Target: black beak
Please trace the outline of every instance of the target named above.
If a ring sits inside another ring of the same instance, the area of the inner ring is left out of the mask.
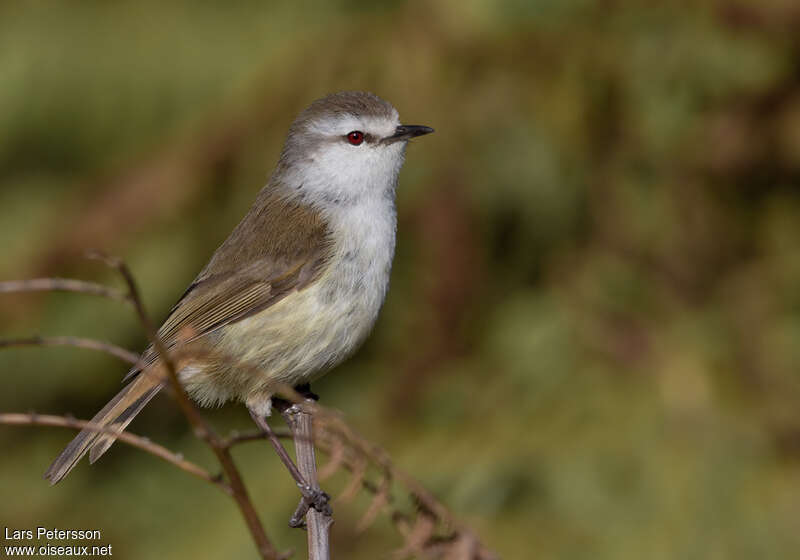
[[[426,126],[418,125],[399,125],[396,129],[394,134],[382,139],[382,143],[389,144],[399,141],[407,141],[412,138],[434,132],[434,129]]]

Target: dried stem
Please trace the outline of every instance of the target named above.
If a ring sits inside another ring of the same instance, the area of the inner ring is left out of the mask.
[[[105,342],[94,339],[74,337],[70,336],[55,336],[51,337],[33,336],[33,337],[14,339],[0,339],[0,348],[20,346],[69,346],[99,351],[103,352],[131,364],[137,364],[139,360],[139,355],[124,348]]]
[[[232,489],[226,482],[215,476],[196,464],[184,459],[182,455],[174,452],[144,437],[125,431],[119,433],[111,427],[105,427],[86,421],[60,416],[31,413],[0,413],[0,424],[15,425],[30,425],[63,427],[79,430],[86,428],[100,432],[114,433],[118,440],[155,456],[173,465],[186,472],[218,487],[227,494],[232,495]]]
[[[262,431],[252,431],[243,433],[237,432],[232,432],[230,436],[224,440],[225,447],[230,448],[242,443],[266,439],[268,435]],[[292,439],[292,434],[289,429],[272,428],[272,432],[276,437],[284,439]]]
[[[414,479],[394,466],[386,453],[360,436],[335,412],[304,399],[290,387],[276,386],[274,392],[294,404],[282,410],[290,430],[271,430],[274,437],[294,439],[298,469],[303,481],[314,491],[321,495],[315,460],[315,445],[330,457],[323,471],[327,476],[343,467],[352,474],[351,481],[340,498],[355,494],[360,487],[373,495],[373,500],[359,523],[359,529],[366,529],[380,511],[388,511],[396,527],[404,535],[405,545],[394,557],[421,556],[489,560],[497,557],[482,545],[470,530],[457,522],[448,510]],[[114,434],[119,440],[153,455],[219,488],[235,500],[263,559],[274,560],[282,558],[268,539],[231,455],[231,448],[237,444],[267,438],[264,432],[233,434],[226,438],[220,437],[201,415],[184,390],[178,379],[176,363],[201,356],[208,351],[201,348],[175,348],[168,351],[147,314],[130,271],[121,260],[94,252],[90,257],[100,260],[120,273],[127,285],[128,293],[98,284],[73,279],[43,278],[25,281],[0,282],[0,293],[42,291],[66,291],[96,295],[132,304],[163,366],[174,396],[196,435],[212,449],[227,477],[211,475],[208,471],[160,445],[127,431]],[[0,348],[15,346],[69,346],[100,351],[132,364],[138,363],[140,356],[110,343],[87,338],[34,336],[27,338],[0,340]],[[305,513],[308,535],[309,559],[329,560],[329,531],[333,518],[310,507],[297,510]],[[82,420],[51,415],[0,413],[0,424],[57,426],[75,429],[111,430]],[[393,482],[399,483],[414,500],[418,508],[416,515],[410,515],[395,509],[390,491]],[[217,356],[244,370],[258,369],[229,356]],[[366,477],[371,464],[380,474],[377,484]]]
[[[217,458],[229,481],[233,497],[236,502],[261,555],[266,560],[279,560],[281,556],[268,538],[224,439],[219,437],[202,416],[187,395],[179,381],[177,369],[157,331],[146,312],[133,276],[126,264],[120,259],[99,253],[91,253],[89,258],[96,258],[118,271],[125,281],[129,290],[128,297],[133,303],[140,321],[166,370],[178,405],[197,435],[207,443]]]
[[[309,400],[304,403],[291,405],[282,413],[293,434],[298,468],[304,479],[312,491],[321,492],[317,474],[313,435],[313,418],[312,411],[315,406],[313,401]],[[332,516],[324,512],[317,511],[314,507],[309,507],[306,513],[306,523],[308,530],[307,540],[308,544],[309,560],[329,560],[330,556],[329,533],[333,520]]]
[[[57,278],[39,278],[19,281],[6,281],[0,282],[0,293],[30,292],[47,291],[62,291],[80,293],[99,296],[118,301],[129,302],[130,300],[129,296],[123,291],[96,283],[73,279]]]
[[[281,461],[287,469],[294,480],[301,487],[301,491],[304,490],[305,480],[298,468],[292,460],[266,420],[266,418],[251,410],[251,416],[255,423],[260,428],[267,438]],[[290,526],[294,527],[299,526],[297,523],[290,522]]]

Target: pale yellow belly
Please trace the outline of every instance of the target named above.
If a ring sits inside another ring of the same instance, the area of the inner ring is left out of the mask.
[[[203,405],[221,404],[231,398],[246,401],[265,399],[275,392],[276,384],[296,385],[308,382],[321,375],[350,355],[365,339],[372,327],[383,299],[383,294],[372,294],[359,291],[356,286],[341,286],[331,281],[329,273],[310,286],[298,292],[293,292],[264,311],[238,322],[225,326],[204,341],[212,350],[210,354],[221,358],[214,362],[187,367],[182,371],[181,378],[192,397]]]

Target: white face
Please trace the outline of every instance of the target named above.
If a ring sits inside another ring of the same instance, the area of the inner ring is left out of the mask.
[[[400,123],[396,110],[390,118],[369,116],[338,115],[309,122],[306,131],[307,163],[303,167],[302,187],[307,195],[328,204],[351,205],[359,201],[372,199],[393,194],[398,174],[403,162],[407,139],[392,140]]]
[[[410,138],[434,131],[428,127],[401,125],[397,111],[387,102],[368,92],[349,91],[331,94],[314,102],[300,114],[292,125],[281,157],[276,180],[291,192],[325,210],[342,209],[364,203],[368,205],[377,201],[392,204],[397,177],[404,158],[405,148]]]

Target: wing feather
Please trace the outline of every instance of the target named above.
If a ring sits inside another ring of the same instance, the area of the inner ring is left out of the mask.
[[[168,348],[174,347],[183,332],[190,331],[191,337],[180,342],[188,342],[209,334],[226,325],[234,323],[265,309],[292,291],[302,289],[317,277],[331,254],[331,241],[327,225],[320,216],[307,206],[302,206],[285,197],[275,196],[265,188],[248,214],[216,252],[208,264],[175,305],[159,331],[159,336]],[[126,375],[127,380],[158,359],[151,345],[144,352],[141,362]]]

